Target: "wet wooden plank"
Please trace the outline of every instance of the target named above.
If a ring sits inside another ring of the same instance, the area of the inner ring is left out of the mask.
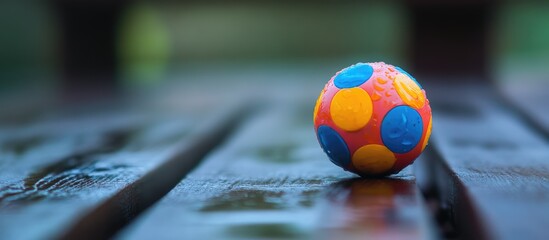
[[[155,203],[166,194],[214,148],[230,135],[233,130],[250,112],[250,105],[242,104],[234,107],[229,107],[220,113],[212,116],[204,123],[196,124],[197,128],[185,139],[174,147],[162,160],[160,164],[135,181],[130,183],[74,224],[62,235],[60,239],[103,239],[110,238],[114,233],[127,224],[143,211]]]
[[[147,239],[154,238],[171,239],[175,238],[190,239],[309,239],[327,238],[340,239],[346,238],[371,239],[429,239],[433,237],[433,228],[428,219],[425,206],[415,184],[410,168],[398,175],[383,179],[361,179],[336,167],[326,159],[315,138],[310,118],[312,106],[297,107],[278,106],[266,110],[246,123],[227,143],[207,157],[201,165],[181,182],[162,200],[118,235],[117,239]]]
[[[68,237],[105,238],[131,218],[168,192],[185,174],[180,171],[187,171],[195,165],[205,150],[195,152],[199,155],[181,156],[189,153],[188,147],[197,148],[203,143],[208,149],[215,141],[207,141],[212,138],[216,140],[223,137],[206,131],[201,139],[196,136],[196,127],[204,124],[202,120],[209,116],[218,121],[224,121],[216,114],[195,108],[171,108],[160,110],[140,105],[143,109],[130,107],[108,111],[93,111],[82,116],[72,113],[68,116],[37,119],[35,123],[15,128],[6,128],[9,133],[2,136],[1,141],[0,180],[0,230],[0,239],[41,239],[63,236]],[[97,215],[98,210],[113,205],[119,207],[107,215]],[[167,164],[171,171],[160,171]],[[213,132],[227,129],[216,129],[209,123]],[[78,227],[81,222],[86,223],[86,228]],[[130,187],[134,192],[120,191]],[[124,194],[124,198],[115,198],[118,194]],[[164,182],[155,182],[150,179],[160,179]],[[228,120],[227,124],[234,124],[234,120]],[[90,233],[87,228],[93,228],[94,232]],[[103,218],[111,221],[97,221]]]
[[[427,86],[433,110],[433,132],[431,143],[423,167],[432,174],[430,178],[438,191],[442,204],[448,208],[448,214],[455,224],[462,239],[545,239],[549,233],[545,225],[549,218],[549,151],[549,145],[541,135],[522,121],[520,117],[503,104],[495,89],[485,86],[457,85],[455,86]]]
[[[285,95],[297,96],[304,95],[300,84],[295,80],[313,78],[309,70],[297,69],[281,71],[277,68],[234,70],[208,66],[208,68],[186,68],[183,74],[176,74],[176,78],[186,81],[173,81],[146,92],[124,97],[120,105],[115,105],[111,102],[90,103],[88,107],[77,104],[57,105],[51,101],[32,109],[24,109],[23,113],[13,117],[13,110],[27,103],[0,109],[0,230],[0,239],[31,239],[55,237],[80,237],[88,232],[87,238],[104,238],[115,231],[156,200],[178,182],[184,171],[190,169],[195,162],[160,164],[183,153],[186,159],[200,159],[205,147],[186,155],[194,145],[184,142],[196,125],[217,117],[208,113],[228,111],[240,115],[235,109],[226,109],[232,102],[250,95],[260,98],[269,98],[272,94],[290,104],[296,99]],[[213,145],[221,139],[219,133],[207,136],[199,136],[190,142],[205,142]],[[231,126],[232,119],[218,119],[222,126]],[[167,177],[161,175],[164,171],[174,174]],[[222,128],[217,133],[227,132],[228,127]],[[316,88],[307,93],[314,93],[310,98],[317,94]],[[285,86],[290,83],[295,87],[290,89]],[[267,83],[271,88],[264,90]]]
[[[512,106],[516,107],[519,112],[523,114],[526,121],[530,124],[535,127],[541,132],[543,132],[547,139],[549,139],[549,107],[546,102],[549,101],[549,83],[542,81],[537,82],[528,82],[524,83],[522,82],[506,83],[501,85],[501,90]]]

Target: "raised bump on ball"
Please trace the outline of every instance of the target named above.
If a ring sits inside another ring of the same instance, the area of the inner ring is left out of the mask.
[[[381,135],[384,145],[393,152],[398,153],[407,153],[417,146],[422,136],[423,130],[423,123],[420,114],[414,109],[408,106],[397,106],[390,110],[383,119],[381,126]]]
[[[343,168],[349,164],[351,159],[350,158],[350,153],[346,143],[336,131],[328,126],[323,125],[318,128],[317,132],[319,141],[323,150],[329,157],[332,162],[337,165]]]
[[[334,85],[340,89],[357,87],[369,80],[373,73],[373,68],[369,64],[363,63],[358,63],[351,66],[342,70],[342,71],[338,73],[334,80]]]

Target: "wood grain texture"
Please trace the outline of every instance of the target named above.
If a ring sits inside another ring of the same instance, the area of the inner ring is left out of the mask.
[[[352,239],[429,239],[433,237],[433,229],[426,215],[426,210],[409,169],[391,178],[379,179],[359,179],[330,163],[316,141],[310,118],[312,108],[281,106],[266,110],[245,124],[232,139],[207,157],[201,165],[181,182],[161,201],[116,237],[120,239],[267,239],[316,239],[320,238],[337,239],[347,238]]]
[[[291,105],[304,88],[299,87],[288,89],[287,84],[294,86],[303,85],[293,83],[302,78],[314,78],[310,69],[290,72],[268,67],[269,71],[253,69],[246,71],[236,71],[232,68],[224,70],[210,66],[198,70],[193,67],[185,70],[185,74],[177,74],[176,78],[186,80],[171,82],[132,97],[128,95],[119,105],[104,101],[84,106],[80,103],[60,106],[50,103],[40,107],[25,109],[24,113],[13,117],[13,108],[1,109],[0,115],[10,117],[0,121],[0,203],[0,239],[30,239],[77,236],[92,231],[91,237],[104,237],[115,231],[167,192],[204,153],[205,148],[189,151],[194,145],[185,144],[195,127],[218,117],[217,112],[233,111],[233,115],[240,113],[234,109],[226,109],[231,103],[251,95],[260,98],[268,98],[273,95]],[[212,143],[220,141],[223,134],[215,134],[194,139]],[[176,161],[171,164],[161,164],[179,154],[184,154],[180,160],[195,159],[192,161]],[[318,89],[311,88],[307,91],[307,99],[313,99]],[[231,119],[217,119],[224,126],[231,126]],[[161,172],[165,170],[168,177],[164,178]],[[272,87],[265,91],[266,82]],[[226,132],[229,127],[218,129]],[[99,219],[109,219],[103,223]]]
[[[169,154],[154,168],[135,181],[130,183],[92,211],[79,220],[69,228],[67,232],[61,236],[61,239],[103,239],[110,238],[114,233],[134,219],[138,215],[165,195],[189,172],[200,162],[207,153],[226,138],[238,124],[250,111],[250,105],[242,104],[234,107],[229,107],[218,114],[210,116],[209,120],[197,125],[191,132],[187,138],[170,150]]]
[[[549,155],[549,146],[544,137],[527,125],[503,104],[493,88],[478,86],[458,85],[454,86],[427,86],[433,110],[433,135],[423,168],[429,168],[423,172],[431,173],[430,179],[438,191],[443,204],[449,208],[449,213],[454,222],[461,237],[465,239],[547,239],[546,223],[549,219]]]
[[[0,229],[0,239],[41,239],[59,236],[77,220],[122,189],[154,169],[170,157],[175,148],[189,140],[188,133],[199,123],[196,119],[203,118],[204,112],[193,110],[191,115],[182,109],[170,112],[136,111],[132,107],[110,111],[91,111],[85,114],[70,114],[63,116],[43,116],[28,124],[17,128],[6,128],[6,134],[1,136],[0,181]],[[131,205],[127,199],[118,203],[125,205]]]

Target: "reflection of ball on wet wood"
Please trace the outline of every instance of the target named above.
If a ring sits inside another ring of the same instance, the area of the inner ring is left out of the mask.
[[[432,123],[431,109],[422,86],[410,75],[399,67],[379,62],[380,63],[359,63],[346,68],[337,73],[330,79],[321,92],[314,110],[314,125],[320,144],[332,162],[346,170],[364,176],[377,176],[397,173],[410,164],[419,156],[426,146],[430,136]]]

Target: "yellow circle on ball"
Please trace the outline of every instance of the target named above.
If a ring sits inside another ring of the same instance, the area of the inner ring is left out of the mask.
[[[395,79],[393,83],[395,89],[402,100],[408,105],[414,108],[418,109],[424,106],[425,102],[425,98],[421,89],[411,78],[404,74],[398,74]]]
[[[424,150],[427,145],[430,138],[432,127],[432,117],[431,115],[429,122],[426,133],[425,138],[424,136],[424,141],[422,145],[422,151]]]
[[[342,129],[348,131],[355,131],[360,129],[366,125],[371,118],[373,107],[371,99],[368,93],[361,88],[355,87],[356,88],[343,89],[336,93],[330,105],[330,112],[332,119],[337,126]]]
[[[325,89],[323,89],[320,94],[317,100],[314,108],[313,117],[313,123],[316,122],[316,119],[320,105],[322,101],[323,95],[324,95]]]
[[[352,158],[353,165],[361,172],[364,172],[370,174],[381,174],[386,172],[392,168],[396,160],[396,158],[392,152],[389,149],[382,145],[375,144],[371,144],[360,147],[353,155]]]

